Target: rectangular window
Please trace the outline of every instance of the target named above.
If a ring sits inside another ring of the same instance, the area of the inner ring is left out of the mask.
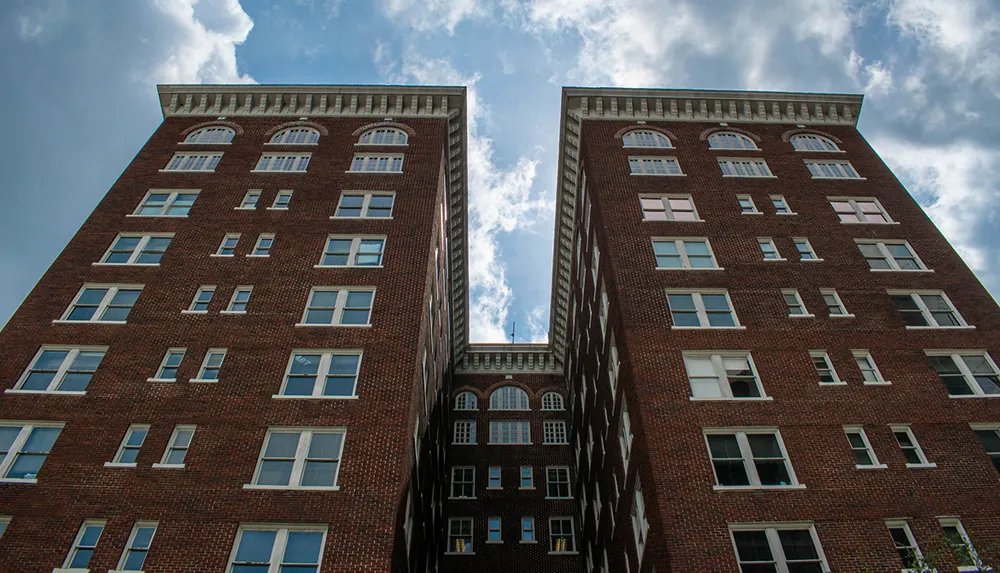
[[[967,324],[942,291],[921,291],[915,292],[887,291],[901,316],[906,328],[944,328],[967,327]]]
[[[446,553],[473,554],[473,522],[472,518],[449,518],[448,523],[448,547]]]
[[[344,236],[332,235],[328,238],[319,266],[324,267],[381,267],[382,259],[386,238],[382,236]]]
[[[224,312],[229,313],[246,313],[248,302],[252,292],[253,286],[237,286],[234,291],[228,306]]]
[[[86,520],[82,525],[63,564],[63,569],[80,570],[88,570],[88,566],[101,536],[106,522],[102,520]]]
[[[159,234],[140,234],[122,233],[117,236],[114,242],[101,259],[100,264],[119,265],[159,265],[162,258],[173,237],[173,233]]]
[[[551,466],[546,468],[547,488],[547,498],[571,498],[569,467],[563,466]]]
[[[123,465],[133,467],[136,465],[137,456],[142,446],[150,428],[149,424],[131,424],[128,429],[111,463],[113,465]]]
[[[781,215],[795,215],[796,213],[792,212],[784,197],[780,195],[771,195],[770,198],[771,202],[776,214]]]
[[[760,250],[765,261],[771,260],[778,261],[783,261],[787,259],[781,257],[776,247],[772,238],[767,237],[757,238]]]
[[[832,384],[841,385],[846,383],[840,380],[830,359],[826,351],[820,350],[813,350],[809,352],[814,367],[816,371],[821,385]]]
[[[717,291],[667,291],[668,306],[671,313],[674,328],[734,328],[739,327],[739,323],[726,290]]]
[[[536,543],[534,519],[533,517],[521,517],[521,543]]]
[[[609,299],[603,279],[602,279],[600,287],[600,295],[599,318],[601,337],[602,343],[606,334],[609,309]]]
[[[737,198],[741,214],[762,214],[757,208],[750,195],[737,195]]]
[[[488,471],[488,482],[487,489],[502,489],[501,478],[501,470],[500,466],[489,466]]]
[[[214,256],[226,257],[230,257],[234,256],[241,234],[237,233],[230,233],[225,235],[217,250],[214,254]]]
[[[259,159],[257,164],[252,172],[298,172],[302,173],[306,172],[310,161],[311,153],[263,153]]]
[[[6,392],[71,393],[84,393],[107,351],[107,347],[69,346],[43,346],[38,351],[12,390]]]
[[[973,430],[996,470],[1000,473],[1000,427],[980,426],[973,426]]]
[[[876,198],[850,197],[827,197],[832,207],[842,223],[854,224],[858,223],[865,224],[884,224],[893,222]]]
[[[143,285],[109,285],[85,284],[60,319],[64,321],[124,324],[142,290]]]
[[[792,239],[801,260],[804,261],[822,261],[816,254],[808,239],[801,237],[793,237]]]
[[[856,240],[859,249],[872,271],[922,271],[927,269],[907,241],[878,241]]]
[[[499,517],[488,517],[488,532],[487,543],[502,543],[501,518]]]
[[[693,399],[744,399],[765,397],[749,352],[715,353],[685,352],[683,357]]]
[[[677,159],[673,157],[635,157],[631,156],[628,158],[631,175],[679,176],[683,174],[679,166]]]
[[[309,325],[360,326],[370,325],[370,320],[375,292],[374,288],[319,287],[314,287],[310,293],[309,299],[302,320],[302,324]]]
[[[335,218],[392,218],[394,202],[394,193],[360,192],[342,192],[334,217]]]
[[[858,174],[851,163],[845,160],[803,160],[813,179],[862,179]]]
[[[830,317],[835,317],[839,316],[844,317],[849,317],[854,316],[847,313],[846,309],[835,289],[819,289]]]
[[[799,292],[795,289],[782,289],[782,295],[783,299],[788,309],[788,317],[811,317],[815,316],[808,312],[800,296]]]
[[[158,522],[142,521],[137,521],[134,525],[129,537],[124,551],[117,566],[116,571],[122,572],[127,571],[141,572],[149,549],[157,528]]]
[[[252,482],[253,486],[272,488],[311,489],[339,489],[336,484],[346,430],[331,428],[320,428],[310,429],[291,427],[293,428],[269,428],[259,458]]]
[[[291,355],[279,395],[285,397],[338,398],[350,398],[355,396],[362,355],[360,350],[311,350],[294,351]]]
[[[187,312],[198,312],[202,313],[207,312],[208,306],[212,299],[216,288],[214,285],[204,285],[199,287],[193,300]]]
[[[798,485],[794,473],[778,431],[771,429],[730,430],[724,429],[705,429],[705,435],[716,479],[716,488],[745,488],[786,487]]]
[[[619,427],[618,432],[624,472],[627,476],[628,467],[631,453],[631,448],[634,436],[631,430],[631,423],[626,401],[623,396],[622,402]]]
[[[916,439],[911,429],[908,425],[891,425],[890,427],[897,442],[903,453],[907,467],[936,467],[936,464],[931,464]]]
[[[475,498],[475,467],[453,467],[451,479],[451,498]]]
[[[248,256],[259,257],[268,257],[274,242],[275,234],[260,234],[252,251]]]
[[[160,365],[154,378],[149,381],[167,381],[172,382],[176,380],[179,367],[186,353],[186,348],[169,348],[166,353]]]
[[[566,426],[565,421],[561,420],[547,420],[543,422],[543,436],[544,444],[555,445],[568,445]]]
[[[194,425],[176,425],[170,438],[162,458],[157,467],[170,467],[183,468],[186,455],[192,441],[196,428]]]
[[[62,429],[62,423],[33,423],[29,424],[0,421],[0,472],[0,482],[20,482],[35,483],[39,471]]]
[[[476,422],[473,420],[459,420],[454,422],[453,444],[464,445],[476,444]]]
[[[489,432],[489,444],[514,445],[522,445],[531,444],[530,429],[530,425],[528,421],[514,421],[505,420],[501,421],[490,421]]]
[[[694,269],[719,268],[715,259],[708,238],[688,238],[653,238],[652,243],[657,269]]]
[[[774,177],[764,159],[739,158],[717,158],[723,177]]]
[[[573,517],[549,517],[550,553],[576,553]]]
[[[932,366],[951,396],[981,396],[1000,395],[1000,371],[990,355],[986,352],[976,351],[926,351]]]
[[[633,527],[633,531],[637,554],[640,565],[648,539],[649,524],[645,512],[644,498],[641,487],[641,483],[637,477],[630,515]]]
[[[252,210],[256,209],[262,193],[261,190],[249,190],[244,197],[237,209],[241,209]]]
[[[905,573],[913,573],[924,570],[923,564],[924,560],[922,553],[913,535],[907,522],[902,520],[896,521],[887,521],[886,524],[900,558]]]
[[[774,572],[779,571],[784,572],[821,573],[830,571],[814,526],[810,524],[778,524],[767,527],[756,524],[730,525],[733,541],[741,573]]]
[[[324,549],[327,530],[326,525],[303,525],[241,524],[237,534],[226,571],[230,573],[242,573],[319,572]]]
[[[187,191],[152,190],[147,193],[134,212],[132,216],[167,217],[187,217],[191,208],[198,197],[198,191]]]
[[[959,519],[954,517],[940,517],[939,520],[945,540],[959,565],[959,571],[977,572],[982,571],[991,571],[991,567],[980,567],[985,565],[975,549],[964,527]]]
[[[216,383],[228,349],[216,348],[207,351],[196,378],[189,381],[212,382]]]
[[[844,430],[858,469],[885,468],[888,466],[880,463],[862,426],[844,426]]]
[[[643,220],[652,221],[700,221],[693,199],[690,195],[654,195],[640,194],[639,198],[643,216]]]
[[[356,154],[353,158],[349,172],[367,172],[390,173],[401,173],[403,170],[403,162],[404,156],[401,154]]]
[[[290,202],[293,195],[293,190],[280,190],[276,195],[272,206],[267,209],[272,210],[288,210],[290,206]]]
[[[890,384],[881,374],[871,354],[866,350],[853,350],[852,354],[862,374],[863,381],[865,385]]]
[[[189,153],[177,152],[171,159],[162,171],[183,171],[206,172],[214,172],[224,153],[215,153],[195,152]]]
[[[520,466],[520,480],[519,489],[534,489],[533,478],[533,466]]]

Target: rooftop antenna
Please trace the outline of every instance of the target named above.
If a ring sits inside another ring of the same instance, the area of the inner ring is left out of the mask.
[[[512,322],[512,329],[510,334],[511,338],[511,343],[514,344],[516,322]]]

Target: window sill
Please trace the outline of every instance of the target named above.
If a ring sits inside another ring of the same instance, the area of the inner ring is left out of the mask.
[[[217,379],[208,379],[192,378],[187,381],[193,383],[217,383],[220,381]]]
[[[359,395],[347,396],[305,396],[283,395],[272,395],[272,399],[293,400],[355,400],[359,399]]]
[[[707,327],[697,326],[671,326],[671,330],[746,330],[747,327],[743,326],[719,327],[705,326]]]
[[[250,171],[252,173],[260,173],[283,174],[304,174],[308,171],[300,170],[257,170],[255,169]]]
[[[478,445],[478,444],[474,442],[468,443],[454,443],[454,442],[450,445],[461,446],[473,446]]]
[[[741,215],[763,215],[763,212],[755,211],[751,211],[753,212],[741,212]]]
[[[785,213],[774,213],[778,216],[793,216],[798,215],[798,213],[792,212],[787,212]]]
[[[233,209],[236,210],[249,211],[253,211],[256,210],[256,207],[237,207]]]
[[[449,497],[446,499],[451,500],[477,500],[477,497]]]
[[[408,143],[355,143],[354,146],[357,147],[408,147]]]
[[[852,314],[832,314],[834,315],[829,315],[829,318],[856,318],[856,315]]]
[[[520,443],[498,443],[488,442],[487,446],[488,445],[493,446],[527,446],[536,445],[532,442]]]
[[[52,323],[55,324],[87,324],[96,325],[100,324],[107,325],[124,325],[128,323],[125,321],[85,321],[63,320],[53,320]]]
[[[383,265],[324,265],[318,264],[313,266],[313,268],[320,269],[326,268],[333,269],[379,269],[384,268]]]
[[[489,491],[501,491],[504,489],[501,487],[487,487],[486,490]]]
[[[666,219],[643,219],[642,222],[645,223],[699,223],[707,221],[703,219],[688,220]]]
[[[0,484],[4,484],[8,483],[13,484],[37,484],[37,479],[27,479],[5,478],[0,479]]]
[[[401,171],[398,172],[394,171],[353,171],[350,170],[343,172],[349,174],[363,174],[386,175],[401,175],[404,173]]]
[[[260,255],[252,254],[248,254],[244,257],[251,258],[269,258],[270,255]]]
[[[843,181],[847,180],[852,181],[864,181],[868,178],[860,177],[819,177],[813,176],[812,179],[815,180],[832,180]]]
[[[847,152],[844,150],[818,150],[798,149],[793,150],[799,153],[810,153],[833,154],[843,154]]]
[[[270,486],[249,484],[245,484],[242,486],[244,490],[259,490],[282,491],[340,491],[340,486],[337,485],[333,486],[301,487],[279,486]]]
[[[225,254],[213,253],[208,256],[215,258],[234,258],[235,254]]]
[[[576,551],[549,551],[548,554],[551,555],[564,555],[571,556],[578,555],[580,554]]]
[[[186,464],[173,464],[155,463],[150,466],[154,469],[184,469]]]
[[[630,173],[631,176],[652,177],[686,177],[687,175],[682,173],[678,174],[658,174],[636,173]]]
[[[202,145],[208,145],[212,146],[217,145],[225,145],[227,146],[232,145],[231,142],[189,142],[183,141],[181,142],[177,142],[177,145],[191,145],[195,146]]]
[[[892,385],[891,381],[882,381],[878,382],[863,382],[864,387],[865,386],[888,386]]]
[[[879,464],[875,465],[856,465],[856,469],[861,470],[867,470],[886,469],[889,467],[885,464]]]
[[[502,545],[503,543],[503,541],[492,541],[489,540],[485,541],[485,544],[490,545]]]
[[[147,264],[137,263],[116,263],[94,262],[92,266],[122,267],[158,267],[161,265],[158,263]]]
[[[370,328],[373,326],[370,324],[357,325],[339,324],[323,324],[301,323],[297,323],[293,326],[298,327],[307,327],[330,328]]]
[[[519,487],[518,490],[521,491],[533,491],[537,489],[534,487]]]
[[[473,552],[444,552],[444,555],[449,556],[474,556],[477,555]]]
[[[318,146],[318,142],[308,143],[303,142],[295,143],[271,142],[267,142],[262,145],[269,146],[311,146],[315,147]]]
[[[689,396],[689,401],[710,402],[755,402],[772,401],[775,399],[770,396],[755,397],[749,398],[739,398],[717,397],[699,397]]]
[[[967,395],[949,395],[949,399],[981,399],[1000,398],[1000,394],[971,394]],[[7,392],[11,392],[9,389]]]
[[[173,383],[177,382],[177,379],[167,379],[151,378],[147,378],[146,382],[168,383]]]
[[[931,326],[905,326],[906,329],[911,330],[973,330],[977,327],[970,325],[967,326],[953,326],[949,327]]]
[[[224,310],[219,313],[220,314],[233,315],[243,315],[247,314],[247,311],[236,311]]]
[[[763,262],[785,262],[788,260],[785,258],[765,258],[764,257]]]
[[[936,272],[932,269],[870,269],[870,272],[879,273],[893,272],[902,273],[932,273]]]
[[[877,222],[847,221],[841,221],[841,224],[850,225],[899,225],[901,222],[893,221],[881,222]]]
[[[546,442],[542,442],[544,443],[541,445],[548,446],[566,446],[571,445],[567,442],[555,443]]]
[[[806,489],[806,484],[793,484],[795,485],[773,486],[727,486],[713,485],[713,491],[758,491],[781,490],[802,490]]]
[[[539,542],[535,541],[522,541],[524,540],[518,542],[521,544],[536,544]]]
[[[265,210],[272,211],[288,211],[290,207],[266,207]]]
[[[54,395],[77,396],[82,396],[86,395],[86,391],[56,391],[34,390],[12,389],[6,389],[3,394],[14,394],[37,395]]]
[[[87,568],[54,568],[51,573],[89,573],[91,569]]]
[[[706,267],[702,268],[682,267],[657,267],[656,270],[659,271],[723,271],[726,269],[722,267]]]
[[[818,385],[823,387],[830,386],[848,386],[847,382],[843,381],[839,381],[835,382],[819,382]]]
[[[725,178],[735,178],[758,179],[775,179],[778,177],[773,175],[767,176],[741,175],[727,175],[723,174],[722,177]]]
[[[789,313],[788,318],[815,318],[815,314],[790,314]]]
[[[927,463],[925,464],[906,464],[907,469],[933,469],[939,466],[935,463]]]
[[[136,468],[138,464],[134,463],[123,463],[105,462],[104,467],[109,468]]]
[[[153,215],[131,214],[127,214],[126,217],[133,218],[188,218],[188,215]]]
[[[334,215],[329,217],[330,219],[339,220],[371,220],[382,221],[380,220],[390,221],[394,219],[394,217],[358,217],[338,216]]]
[[[824,262],[824,259],[820,258],[806,259],[801,259],[800,257],[800,262]]]
[[[215,173],[215,170],[174,170],[160,169],[159,172],[162,173]]]
[[[185,309],[179,312],[182,314],[203,315],[208,314],[208,311],[202,311]]]
[[[571,496],[561,497],[545,496],[545,498],[543,499],[550,500],[555,500],[559,499],[566,500],[570,500],[575,499]]]

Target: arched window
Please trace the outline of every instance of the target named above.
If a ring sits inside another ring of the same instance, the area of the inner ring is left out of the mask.
[[[515,386],[506,386],[497,389],[490,395],[490,410],[528,410],[529,408],[527,392]]]
[[[477,397],[474,393],[467,391],[456,394],[454,409],[457,410],[477,410]]]
[[[235,131],[229,127],[221,126],[209,126],[193,131],[185,138],[184,143],[217,144],[223,144],[230,143],[235,135]]]
[[[652,148],[672,148],[670,140],[664,135],[658,132],[646,130],[634,130],[627,133],[623,136],[623,147],[629,147]]]
[[[710,135],[708,138],[709,147],[713,149],[740,149],[754,150],[759,149],[752,139],[739,133],[731,132],[717,132]]]
[[[406,145],[408,140],[408,134],[400,129],[392,128],[376,128],[364,132],[359,139],[359,144],[366,145]]]
[[[548,392],[542,395],[542,410],[564,410],[563,398],[559,393],[553,392]]]
[[[839,147],[831,140],[822,136],[811,134],[799,134],[791,137],[790,142],[795,150],[804,151],[832,152],[841,151]]]
[[[275,144],[316,144],[320,136],[319,130],[309,127],[292,127],[280,131],[274,134],[271,138],[270,143]]]

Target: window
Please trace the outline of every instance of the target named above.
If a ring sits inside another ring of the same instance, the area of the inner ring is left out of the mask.
[[[737,158],[717,158],[723,177],[774,177],[765,161],[761,159]]]
[[[252,210],[257,208],[261,195],[261,190],[251,190],[246,193],[240,205],[237,209],[241,209]]]
[[[852,317],[853,315],[848,314],[836,290],[832,289],[819,289],[830,317]]]
[[[780,195],[772,195],[769,197],[777,215],[795,215],[796,213],[792,212],[784,197]]]
[[[807,238],[799,237],[792,237],[793,243],[799,255],[801,261],[822,261],[823,259],[819,258],[816,254]]]
[[[967,351],[952,352],[928,351],[928,357],[931,364],[951,396],[985,396],[1000,395],[1000,371],[990,355],[985,352]]]
[[[683,175],[676,158],[670,157],[635,157],[631,156],[628,158],[631,175],[649,175],[664,176],[669,175],[678,176]]]
[[[272,210],[286,210],[289,208],[291,199],[293,194],[293,190],[281,190],[276,194],[275,199],[272,205],[269,209]]]
[[[520,476],[519,489],[534,489],[533,478],[533,466],[520,466]]]
[[[569,468],[563,466],[546,468],[547,486],[547,498],[571,498]]]
[[[607,367],[608,371],[608,383],[612,399],[612,406],[615,400],[617,384],[620,364],[614,335],[612,332],[609,346]]]
[[[208,306],[215,292],[215,286],[200,286],[188,310],[190,312],[207,312]]]
[[[394,193],[355,193],[345,192],[341,194],[339,203],[334,216],[336,218],[391,218],[393,213]]]
[[[694,269],[719,268],[715,259],[708,238],[657,238],[652,240],[653,250],[656,262],[656,269]]]
[[[157,381],[168,381],[172,382],[176,380],[178,370],[187,350],[183,348],[169,348],[164,357],[158,369],[155,377],[150,380]]]
[[[489,440],[489,444],[512,445],[531,445],[530,429],[530,425],[528,421],[505,421],[491,421],[489,427],[490,431]]]
[[[832,152],[841,151],[837,145],[831,140],[822,136],[810,134],[799,134],[791,137],[790,142],[793,148],[797,151],[809,151]]]
[[[295,172],[302,173],[306,172],[311,158],[311,153],[263,153],[259,159],[257,164],[252,172]]]
[[[944,293],[940,291],[925,291],[911,292],[889,291],[890,296],[902,319],[907,328],[943,328],[966,327],[967,325],[961,316]]]
[[[749,353],[744,352],[730,353],[691,353],[685,352],[683,357],[693,399],[736,399],[765,397],[760,382]]]
[[[981,444],[986,451],[996,470],[1000,473],[1000,427],[995,428],[987,427],[974,427],[974,431]]]
[[[521,517],[521,543],[536,543],[534,520],[534,517]]]
[[[187,217],[199,194],[196,190],[192,192],[151,190],[147,193],[134,212],[132,216],[169,217]]]
[[[142,285],[105,285],[85,284],[60,320],[66,321],[116,323],[124,324],[143,287]]]
[[[246,313],[248,302],[252,292],[253,286],[237,286],[234,291],[228,306],[224,313]]]
[[[529,410],[528,394],[523,390],[514,386],[504,386],[492,391],[490,398],[490,410]]]
[[[475,467],[452,467],[451,493],[450,498],[475,498]]]
[[[782,295],[783,299],[788,309],[788,317],[811,317],[815,316],[808,312],[800,296],[799,292],[795,289],[782,289]]]
[[[543,422],[543,436],[544,444],[559,445],[568,445],[566,425],[564,420],[547,420]]]
[[[171,241],[174,234],[119,234],[115,241],[101,259],[101,264],[132,265],[158,265]]]
[[[722,131],[713,133],[708,137],[709,149],[728,149],[757,150],[758,148],[754,141],[750,138],[739,133]]]
[[[773,239],[767,237],[763,238],[758,238],[758,244],[763,256],[763,260],[768,261],[768,260],[783,261],[787,259],[782,258],[775,245]]]
[[[0,480],[4,482],[22,482],[35,483],[39,471],[62,429],[62,423],[36,423],[28,424],[0,421]]]
[[[472,420],[459,420],[454,422],[453,444],[462,445],[476,444],[476,421]]]
[[[131,424],[128,429],[110,465],[120,465],[134,467],[136,463],[137,456],[143,444],[149,430],[150,426],[145,424]]]
[[[863,179],[858,174],[849,161],[843,160],[830,160],[826,161],[812,160],[806,160],[805,163],[807,168],[814,179]]]
[[[647,130],[634,130],[622,135],[623,147],[630,148],[630,147],[643,148],[672,148],[669,138],[658,132]]]
[[[347,398],[356,396],[356,388],[362,355],[360,350],[304,350],[292,352],[282,386],[278,395],[286,397]]]
[[[272,525],[240,524],[226,573],[272,573],[298,571],[305,572],[319,572],[327,533],[326,526],[300,525]]]
[[[217,382],[221,368],[225,358],[227,349],[215,348],[207,351],[196,378],[190,381],[196,381]]]
[[[844,426],[845,434],[847,438],[858,469],[873,468],[886,468],[886,465],[880,464],[874,451],[862,426]]]
[[[134,525],[129,537],[124,551],[116,569],[118,571],[134,571],[139,572],[143,570],[143,566],[157,527],[157,522],[137,521]]]
[[[221,126],[211,126],[196,130],[188,134],[183,143],[188,144],[227,144],[231,142],[235,136],[235,131],[229,127]]]
[[[183,468],[186,455],[189,448],[197,426],[191,425],[176,425],[171,436],[158,467],[174,467]]]
[[[63,569],[80,570],[87,570],[89,564],[105,526],[105,521],[101,520],[86,520],[82,525],[63,564]]]
[[[501,470],[500,466],[489,466],[488,471],[488,480],[487,489],[502,489],[501,478]]]
[[[649,523],[645,513],[645,509],[644,498],[641,487],[641,483],[637,477],[633,498],[633,502],[630,513],[632,523],[637,555],[640,564],[648,538]]]
[[[476,395],[474,393],[467,391],[456,394],[454,410],[459,411],[478,410],[477,404],[478,400]]]
[[[374,155],[362,154],[356,154],[353,159],[349,172],[370,172],[393,173],[402,173],[403,161],[404,156],[401,154],[393,154],[389,155],[383,154]]]
[[[448,523],[448,547],[446,553],[460,553],[473,554],[473,522],[472,518],[449,518]]]
[[[303,428],[269,428],[252,482],[253,486],[262,486],[272,488],[293,488],[338,489],[336,483],[346,430],[330,428],[307,429]]]
[[[753,524],[730,526],[741,573],[776,572],[813,573],[825,573],[830,571],[821,547],[815,528],[810,524],[779,524],[769,527]]]
[[[361,145],[407,145],[408,140],[408,136],[406,132],[402,130],[394,128],[378,128],[371,129],[363,133],[359,139],[358,144]]]
[[[42,346],[38,351],[12,390],[7,392],[72,393],[84,393],[105,355],[107,347],[67,346]]]
[[[673,328],[729,328],[740,327],[737,318],[732,308],[727,290],[720,291],[667,291],[668,306],[673,320]]]
[[[924,559],[921,551],[911,531],[907,522],[901,520],[899,521],[887,521],[886,524],[899,556],[905,572],[909,573],[922,570]]]
[[[890,426],[894,436],[903,453],[907,467],[936,467],[936,464],[931,464],[917,441],[908,424],[899,426]]]
[[[633,442],[634,436],[631,429],[631,422],[626,401],[623,396],[622,402],[618,434],[623,465],[626,477],[631,453],[631,447]]]
[[[816,371],[821,385],[826,384],[834,384],[841,385],[845,383],[840,380],[833,366],[828,354],[824,351],[820,350],[814,350],[809,352],[813,365]]]
[[[878,200],[874,198],[846,197],[841,198],[827,197],[831,205],[842,223],[883,224],[893,222]]]
[[[576,549],[574,535],[574,525],[572,517],[550,517],[549,520],[550,553],[575,553]]]
[[[12,518],[8,516],[2,516],[0,519],[0,538],[4,534],[9,525]]]
[[[741,214],[762,214],[756,207],[750,195],[737,195],[737,198]]]
[[[644,221],[700,221],[693,200],[690,195],[640,195],[639,198]]]
[[[369,325],[375,292],[373,288],[319,287],[313,287],[301,323],[305,325],[362,326]]]
[[[306,145],[312,145],[317,144],[320,137],[319,131],[313,128],[300,126],[287,128],[277,132],[271,138],[269,144],[282,144],[291,145],[295,144]]]
[[[274,242],[274,234],[260,234],[254,247],[252,252],[247,256],[260,257],[268,257]]]
[[[214,172],[223,155],[222,153],[196,153],[175,153],[167,165],[162,171],[191,172]]]
[[[488,517],[488,532],[487,543],[502,543],[501,524],[501,517]]]
[[[720,429],[705,429],[705,435],[716,479],[717,488],[737,487],[735,488],[785,487],[798,485],[778,430],[752,429],[743,431]]]
[[[906,241],[869,241],[855,240],[863,256],[868,263],[872,271],[917,271],[926,270],[926,267]]]
[[[851,352],[855,359],[857,365],[861,371],[864,384],[868,385],[877,384],[891,384],[881,374],[873,358],[869,352],[865,350],[855,350]]]
[[[542,410],[553,411],[559,411],[564,410],[564,403],[562,395],[556,392],[547,392],[542,395]]]
[[[381,266],[386,237],[362,236],[356,237],[331,235],[328,239],[319,266],[342,267],[376,267]]]
[[[949,517],[939,517],[939,521],[946,541],[959,566],[959,571],[970,571],[975,572],[992,570],[992,567],[980,567],[985,565],[979,556],[959,518]]]
[[[214,256],[221,256],[230,257],[234,256],[237,245],[241,236],[239,233],[231,233],[225,235]]]

